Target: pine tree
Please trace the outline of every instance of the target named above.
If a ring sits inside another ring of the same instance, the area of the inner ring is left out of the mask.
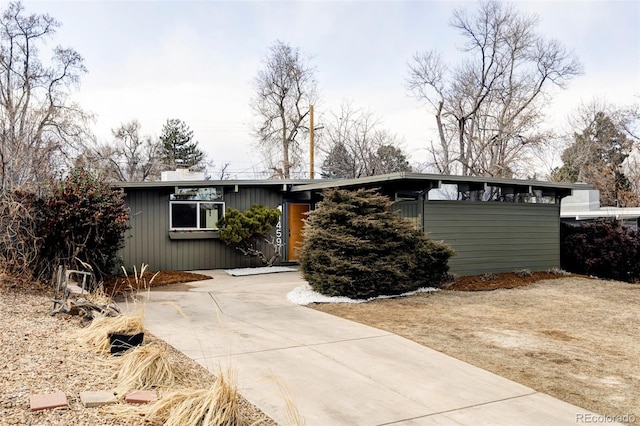
[[[345,179],[357,177],[356,174],[356,166],[355,161],[342,143],[336,143],[327,156],[323,161],[321,175],[324,178],[339,179]]]
[[[388,145],[383,145],[379,146],[372,161],[374,164],[374,174],[385,174],[399,172],[411,172],[411,167],[404,152],[399,148],[390,144]]]
[[[217,223],[220,230],[219,239],[227,245],[232,245],[238,250],[246,256],[253,256],[261,260],[262,263],[268,266],[272,266],[280,257],[280,248],[276,243],[275,239],[271,234],[273,227],[277,225],[280,217],[280,210],[276,208],[272,208],[255,204],[247,212],[242,212],[236,209],[230,208],[226,211],[225,216]],[[265,254],[264,243],[271,247],[273,252],[269,257]]]
[[[401,217],[391,211],[391,200],[373,191],[360,189],[356,191],[336,190],[325,191],[323,200],[310,214],[304,230],[304,241],[300,251],[300,264],[305,278],[315,291],[332,296],[345,296],[355,298],[368,298],[380,295],[392,295],[414,290],[421,287],[438,286],[448,270],[447,260],[454,252],[443,243],[433,242],[421,231],[416,229],[412,222]]]
[[[162,159],[165,165],[174,169],[177,167],[186,168],[193,168],[201,165],[204,158],[204,153],[199,149],[197,141],[193,141],[193,132],[184,121],[177,119],[168,119],[166,123],[163,125],[162,132],[160,139],[162,146]]]

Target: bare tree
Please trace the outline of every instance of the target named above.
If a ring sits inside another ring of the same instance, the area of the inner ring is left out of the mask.
[[[348,103],[344,101],[339,112],[330,114],[329,120],[324,126],[323,135],[318,147],[325,157],[322,167],[322,176],[328,178],[353,178],[377,175],[394,172],[411,170],[405,154],[400,147],[400,142],[397,135],[382,128],[382,123],[372,112],[355,109]]]
[[[549,91],[552,86],[562,87],[581,71],[581,65],[572,53],[555,40],[545,38],[535,32],[539,18],[518,13],[511,4],[494,1],[481,2],[476,14],[470,17],[465,10],[455,10],[451,24],[466,39],[461,51],[470,58],[455,66],[448,66],[437,52],[431,51],[416,53],[409,65],[408,89],[419,99],[427,102],[435,115],[439,142],[430,146],[434,164],[441,173],[509,177],[520,174],[531,149],[547,140],[551,135],[540,130],[545,102],[549,100]]]
[[[230,173],[228,169],[231,163],[227,162],[225,163],[220,165],[217,170],[217,176],[219,180],[227,180],[231,178],[231,177]]]
[[[638,207],[640,204],[640,152],[635,148],[630,154],[623,165],[624,174],[628,178],[631,189],[631,193],[635,195],[635,204],[632,205]],[[630,205],[633,203],[627,203]]]
[[[254,131],[260,147],[265,153],[265,158],[270,159],[270,167],[274,172],[274,177],[289,179],[293,169],[300,165],[302,148],[299,141],[308,131],[309,106],[317,101],[315,71],[308,63],[308,59],[303,57],[299,50],[281,41],[276,41],[271,47],[254,81],[256,96],[252,99],[251,106],[258,115],[260,120]]]
[[[121,181],[140,181],[157,180],[162,170],[161,143],[150,136],[141,135],[141,125],[136,119],[122,124],[117,128],[112,130],[114,140],[110,143],[98,144],[94,146],[85,148],[85,150],[78,158],[76,165],[93,171],[108,180]]]
[[[154,180],[158,178],[161,172],[160,151],[160,141],[155,141],[149,136],[140,136],[141,125],[136,119],[128,123],[122,124],[119,128],[112,130],[113,135],[119,148],[121,160],[118,164],[114,164],[123,180],[138,181]]]
[[[636,194],[638,204],[640,204],[640,118],[640,104],[636,104],[623,109],[623,119],[620,126],[624,131],[629,139],[633,140],[634,146],[631,153],[623,165],[624,171],[630,182],[634,194]]]
[[[0,189],[9,189],[29,184],[34,185],[48,176],[52,176],[74,147],[86,134],[86,114],[76,105],[70,101],[70,94],[79,82],[80,75],[86,72],[82,58],[74,49],[55,47],[49,60],[45,63],[39,58],[47,41],[53,37],[60,23],[48,15],[25,14],[23,5],[19,2],[11,2],[0,16],[0,132]]]

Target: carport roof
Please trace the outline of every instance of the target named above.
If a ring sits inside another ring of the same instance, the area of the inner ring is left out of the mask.
[[[466,186],[471,189],[482,188],[486,186],[523,188],[528,192],[536,189],[561,191],[568,194],[574,189],[592,189],[592,185],[581,183],[565,183],[530,180],[507,179],[490,177],[460,176],[398,172],[390,174],[352,179],[330,180],[318,180],[311,183],[299,183],[294,185],[290,192],[315,191],[331,188],[368,188],[385,187],[397,190],[426,189],[436,188],[443,184],[454,184],[460,186]]]

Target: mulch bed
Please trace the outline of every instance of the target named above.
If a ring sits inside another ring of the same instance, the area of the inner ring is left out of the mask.
[[[183,271],[160,271],[154,278],[155,272],[145,271],[143,275],[136,278],[135,273],[125,277],[115,277],[105,283],[104,288],[105,293],[109,295],[115,295],[134,290],[142,290],[147,288],[154,287],[212,279],[212,276]]]
[[[552,279],[557,279],[568,275],[563,275],[556,273],[541,271],[540,272],[520,273],[511,272],[509,273],[494,273],[475,276],[465,276],[457,277],[455,281],[446,284],[442,287],[447,290],[460,291],[484,291],[500,289],[507,289],[526,286],[538,281]]]
[[[544,271],[519,273],[514,272],[502,273],[493,273],[474,276],[458,276],[455,281],[444,285],[442,289],[457,291],[486,291],[500,289],[506,289],[526,286],[541,280],[555,279],[572,274],[562,274]],[[162,271],[151,281],[155,273],[146,271],[141,277],[136,278],[134,274],[124,277],[117,277],[107,282],[105,286],[105,294],[121,294],[128,291],[196,281],[213,279],[209,276],[185,271]]]

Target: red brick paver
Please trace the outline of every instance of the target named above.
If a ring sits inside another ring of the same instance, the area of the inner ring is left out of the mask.
[[[61,407],[67,407],[68,403],[66,395],[62,391],[57,393],[49,394],[38,394],[30,395],[30,407],[31,411],[36,411],[40,410],[56,408]]]
[[[156,391],[150,390],[133,390],[126,395],[125,400],[128,403],[140,404],[145,403],[153,402],[158,399],[158,395]]]

